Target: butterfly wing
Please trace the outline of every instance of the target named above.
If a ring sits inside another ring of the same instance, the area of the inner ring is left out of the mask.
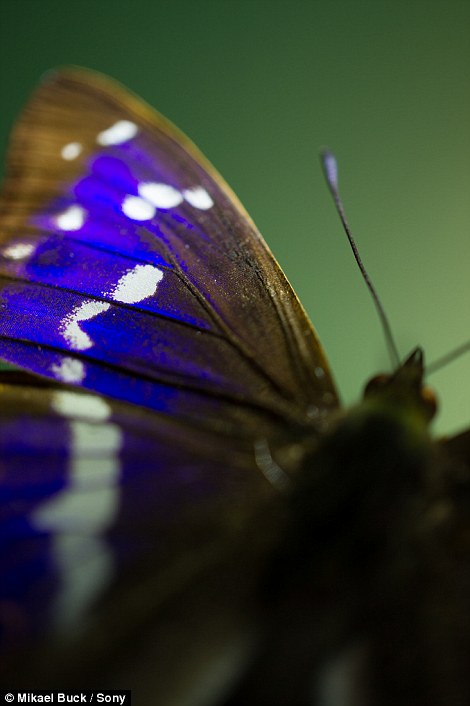
[[[68,70],[50,75],[27,106],[13,136],[0,211],[0,358],[51,381],[6,377],[1,388],[1,454],[2,613],[7,646],[41,641],[30,662],[38,675],[64,674],[67,665],[82,674],[114,663],[110,655],[153,616],[172,615],[167,601],[178,595],[180,605],[192,605],[205,626],[214,621],[214,602],[238,605],[257,579],[265,540],[260,530],[246,542],[252,516],[259,517],[266,503],[271,507],[277,492],[260,471],[265,470],[255,454],[257,440],[266,439],[268,454],[287,448],[281,465],[288,473],[296,468],[294,440],[315,432],[315,423],[338,403],[324,354],[303,310],[258,232],[232,193],[193,145],[172,126],[112,81],[81,70]],[[42,638],[52,629],[68,636],[67,651]],[[184,629],[174,649],[184,664],[181,648],[207,641],[188,640]],[[98,397],[62,386],[78,386],[108,396]],[[160,684],[170,661],[161,657]],[[90,612],[100,594],[103,602]]]
[[[13,134],[8,175],[1,206],[0,317],[1,357],[27,370],[181,417],[240,425],[240,408],[251,410],[302,422],[337,405],[337,396],[324,355],[307,316],[254,225],[227,186],[193,145],[165,120],[112,81],[87,71],[71,69],[50,75],[31,100]]]
[[[0,389],[0,636],[0,683],[50,687],[85,685],[116,685],[118,672],[122,687],[137,689],[141,698],[147,692],[160,703],[176,703],[217,660],[223,650],[231,650],[233,640],[244,652],[247,646],[247,617],[273,526],[252,526],[267,505],[274,523],[275,491],[255,465],[252,446],[140,408],[73,389],[38,381],[28,376],[4,374]]]

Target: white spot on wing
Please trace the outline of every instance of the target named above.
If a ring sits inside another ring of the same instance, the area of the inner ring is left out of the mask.
[[[110,459],[105,457],[115,455],[121,447],[122,439],[121,429],[116,425],[106,422],[102,423],[83,421],[71,421],[71,430],[73,434],[72,449],[82,460],[85,453],[103,457],[99,460],[105,461],[98,475],[95,470],[95,461],[91,464],[81,464],[79,469],[81,479],[91,481],[98,481],[101,486],[103,480],[107,483],[115,478],[115,472],[109,463]],[[102,515],[96,519],[91,520],[94,527],[103,527],[103,514],[92,511],[93,516]],[[90,527],[90,519],[83,522],[86,527]],[[77,523],[82,524],[82,519],[77,517]]]
[[[31,243],[20,243],[13,244],[7,247],[3,251],[3,255],[9,259],[18,260],[26,259],[28,257],[33,253],[35,249],[35,245]]]
[[[55,627],[60,629],[76,622],[99,592],[110,580],[113,567],[113,558],[109,548],[101,536],[112,524],[117,514],[119,499],[118,481],[120,469],[118,454],[122,444],[122,431],[114,424],[106,423],[71,421],[69,425],[71,443],[68,484],[64,490],[46,501],[35,510],[31,518],[34,526],[53,535],[53,554],[61,579],[61,587],[55,603],[53,620]]]
[[[115,301],[128,304],[139,302],[155,294],[157,287],[163,276],[163,272],[152,265],[136,265],[123,275],[118,281],[114,288],[103,295],[111,298]],[[61,320],[60,331],[71,350],[84,351],[94,346],[94,342],[88,334],[82,329],[80,324],[94,318],[110,309],[111,304],[107,302],[88,300],[76,307]],[[75,382],[80,380],[75,379],[74,371],[67,368],[62,369],[57,367],[51,368],[57,377],[65,382]]]
[[[78,418],[84,418],[95,421],[100,422],[106,421],[111,416],[111,409],[108,403],[100,397],[94,395],[61,390],[54,392],[52,400],[52,408],[59,414],[65,417]]]
[[[213,200],[207,191],[202,187],[198,186],[183,190],[183,195],[186,201],[191,205],[196,208],[203,210],[207,210],[211,208],[214,204]]]
[[[76,142],[72,142],[63,146],[61,150],[61,154],[62,158],[68,161],[71,161],[75,159],[82,153],[83,147],[80,143]]]
[[[138,188],[139,195],[158,208],[164,208],[164,209],[176,207],[183,201],[183,197],[179,191],[170,185],[162,183],[146,182],[148,183],[141,183]]]
[[[63,534],[56,537],[52,547],[52,552],[61,580],[61,585],[53,606],[53,610],[50,619],[50,629],[57,634],[66,633],[72,628],[76,629],[89,607],[110,583],[113,575],[114,563],[112,554],[105,540],[100,537],[89,536],[82,534]],[[97,494],[97,500],[105,501],[103,495]]]
[[[81,329],[79,323],[87,321],[106,311],[111,307],[109,303],[94,301],[85,301],[64,318],[61,323],[62,332],[71,349],[81,351],[86,350],[93,346],[93,342],[86,332]]]
[[[83,362],[69,357],[64,357],[59,364],[55,364],[51,366],[51,370],[57,379],[65,383],[79,383],[84,380],[86,373],[85,367]]]
[[[138,133],[138,128],[136,124],[127,120],[120,120],[107,129],[99,133],[97,137],[97,143],[103,146],[115,145],[124,143],[133,138]]]
[[[83,226],[87,213],[81,206],[76,205],[72,205],[56,217],[55,221],[57,226],[62,230],[67,231],[77,231]]]
[[[134,303],[139,302],[153,295],[157,289],[158,283],[163,279],[163,272],[157,268],[151,265],[137,265],[121,277],[113,291],[109,295],[116,301],[124,303]]]
[[[121,208],[123,213],[130,218],[134,220],[141,221],[151,220],[155,215],[156,210],[154,206],[146,200],[137,196],[127,195],[123,201]]]

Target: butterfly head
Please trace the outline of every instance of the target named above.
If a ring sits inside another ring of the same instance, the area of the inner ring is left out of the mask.
[[[437,401],[434,391],[424,384],[424,357],[422,349],[417,347],[397,368],[392,374],[380,374],[370,379],[364,390],[364,399],[381,403],[389,407],[404,410],[410,410],[415,418],[428,425],[435,415],[437,408]]]

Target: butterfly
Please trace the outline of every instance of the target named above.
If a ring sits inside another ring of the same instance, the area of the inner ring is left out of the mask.
[[[468,656],[470,652],[470,434],[434,442],[428,430],[434,407],[425,387],[423,353],[417,348],[390,374],[371,379],[362,402],[349,411],[342,410],[328,362],[310,321],[259,232],[231,190],[193,144],[170,123],[114,81],[85,69],[69,68],[47,74],[14,128],[0,207],[0,359],[14,367],[0,373],[0,573],[1,681],[6,686],[132,688],[137,703],[264,706],[469,704]]]

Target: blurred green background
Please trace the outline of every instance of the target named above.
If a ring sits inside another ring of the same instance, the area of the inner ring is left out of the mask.
[[[364,260],[384,302],[403,356],[418,342],[425,348],[428,362],[446,353],[469,337],[470,289],[470,202],[468,195],[470,160],[470,97],[468,80],[470,65],[470,3],[466,0],[372,2],[244,0],[160,2],[156,0],[2,0],[0,32],[0,148],[3,161],[8,133],[24,101],[44,71],[57,65],[75,63],[106,72],[123,82],[170,118],[198,144],[238,194],[262,232],[312,318],[328,353],[344,402],[355,401],[367,376],[388,364],[385,344],[371,300],[359,275],[322,178],[317,156],[319,147],[328,144],[339,157],[344,200]],[[457,431],[470,423],[470,358],[468,354],[430,378],[442,401],[438,431]]]

